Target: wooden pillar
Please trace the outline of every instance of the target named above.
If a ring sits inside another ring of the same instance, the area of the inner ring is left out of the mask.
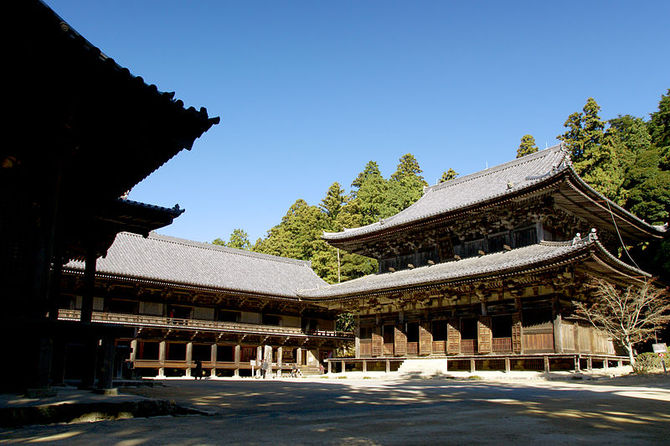
[[[587,370],[592,371],[592,356],[589,355],[587,359]]]
[[[550,364],[548,355],[543,357],[544,367],[544,371],[545,373],[549,373],[550,371]]]
[[[603,361],[603,369],[607,370],[609,367],[609,362],[607,358],[606,357]]]
[[[472,358],[470,360],[470,372],[473,373],[476,371],[476,367],[475,360],[476,359]]]
[[[216,371],[217,351],[217,344],[215,343],[211,345],[210,356],[210,361],[212,365],[211,371],[210,372],[210,376],[212,377],[216,377]]]
[[[53,358],[52,362],[51,375],[52,385],[57,386],[64,386],[66,359],[66,341],[62,338],[58,338],[54,340]]]
[[[97,257],[95,248],[91,242],[86,251],[85,261],[84,282],[84,288],[82,298],[82,304],[80,320],[83,323],[90,323],[92,319],[93,304],[93,300],[95,288],[95,276]]]
[[[360,316],[356,314],[355,321],[355,326],[354,330],[355,338],[355,358],[359,358],[361,357],[360,350]]]
[[[330,374],[332,373],[332,361],[329,360],[327,363],[327,373]]]
[[[186,365],[185,376],[187,377],[191,377],[192,355],[193,347],[193,343],[189,341],[186,345],[185,361]]]
[[[115,389],[113,389],[113,374],[115,351],[115,342],[114,338],[110,336],[103,337],[102,346],[102,366],[100,379],[98,381],[98,388],[104,391],[105,394],[116,393]]]
[[[562,343],[562,318],[559,312],[555,317],[553,322],[554,340],[554,351],[557,353],[563,353],[564,351]]]
[[[367,362],[364,358],[362,365],[362,370],[363,372],[367,372]]]
[[[276,375],[277,377],[281,377],[282,373],[283,355],[283,347],[281,346],[277,348],[277,371]]]
[[[263,347],[261,346],[257,346],[256,363],[257,368],[255,373],[257,377],[261,377],[262,375],[261,368],[263,356]]]
[[[240,366],[241,358],[241,346],[242,345],[238,344],[234,346],[234,363],[235,361],[234,377],[239,377]]]
[[[298,348],[297,347],[295,357],[296,355],[296,362],[298,367],[301,367],[302,365],[302,348]]]
[[[514,354],[519,354],[523,353],[522,336],[522,317],[521,311],[516,311],[512,316],[512,349]]]
[[[574,368],[575,372],[579,372],[580,370],[580,357],[579,355],[575,355],[574,358]]]
[[[166,356],[167,344],[165,340],[163,340],[159,342],[159,366],[160,364],[158,375],[159,378],[163,378],[165,377],[164,370],[164,365],[166,358]]]
[[[340,361],[341,367],[341,373],[344,373],[346,371],[345,362],[346,361]]]
[[[619,368],[620,367],[623,367],[623,360],[618,360],[617,364]]]
[[[385,369],[386,373],[389,373],[390,371],[390,360],[387,359],[385,362]]]
[[[504,359],[505,365],[505,372],[508,373],[511,371],[511,366],[510,362],[511,362],[509,357],[507,357]]]

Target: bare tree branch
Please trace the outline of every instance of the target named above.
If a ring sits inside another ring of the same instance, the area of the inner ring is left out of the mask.
[[[670,322],[670,296],[666,290],[654,286],[649,282],[645,282],[641,287],[630,286],[622,290],[609,282],[599,279],[593,279],[590,285],[594,288],[592,301],[588,303],[579,302],[575,304],[578,315],[583,317],[596,327],[606,332],[609,336],[617,341],[626,349],[633,365],[634,361],[633,348],[634,344],[645,341],[653,337],[655,331]]]

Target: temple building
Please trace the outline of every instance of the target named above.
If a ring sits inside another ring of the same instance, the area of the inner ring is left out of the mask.
[[[115,338],[132,335],[123,325],[97,323],[92,318],[96,258],[105,254],[118,232],[129,231],[144,235],[171,222],[183,212],[179,207],[165,208],[121,199],[129,190],[183,149],[189,150],[197,139],[220,119],[209,117],[206,109],[185,108],[183,103],[120,66],[79,34],[40,0],[12,1],[7,10],[10,33],[4,58],[6,69],[6,134],[0,149],[0,272],[0,292],[3,308],[0,314],[0,337],[8,367],[3,367],[0,389],[48,389],[54,371],[58,375],[63,348],[71,341],[86,343],[85,363],[79,371],[85,386],[93,386],[96,364],[95,350],[100,344],[103,351],[98,384],[102,389],[111,387],[111,360]],[[72,258],[85,259],[80,320],[68,321],[58,320],[58,299],[63,265]]]
[[[321,361],[333,354],[338,345],[352,340],[351,334],[335,332],[336,312],[298,299],[297,289],[321,287],[327,284],[312,271],[309,262],[285,258],[150,233],[147,237],[122,231],[116,238],[106,255],[97,262],[92,318],[93,323],[118,325],[129,328],[129,333],[115,340],[116,356],[114,378],[184,376],[190,376],[196,361],[200,361],[207,376],[250,376],[265,359],[276,374],[290,371],[295,365],[303,374],[320,372]],[[80,320],[84,282],[85,262],[72,260],[63,268],[59,317],[62,322]],[[70,343],[65,354],[65,364],[60,379],[77,379],[78,363],[85,346],[80,343]]]
[[[299,296],[305,301],[356,314],[357,323],[354,358],[336,358],[328,364],[339,369],[393,369],[405,360],[416,358],[443,358],[449,369],[548,369],[590,367],[594,360],[603,366],[622,361],[611,338],[574,317],[574,301],[588,301],[591,291],[587,283],[595,276],[619,284],[634,284],[651,277],[648,273],[614,255],[625,245],[662,239],[667,228],[649,225],[595,191],[576,175],[566,151],[558,145],[504,164],[427,188],[419,201],[391,217],[369,225],[322,236],[332,246],[379,260],[379,273],[335,285],[300,290]]]

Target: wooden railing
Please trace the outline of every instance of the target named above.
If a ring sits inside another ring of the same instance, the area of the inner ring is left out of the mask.
[[[301,328],[293,327],[271,326],[232,322],[211,321],[195,319],[171,318],[167,317],[131,314],[99,312],[92,312],[92,322],[100,323],[180,329],[210,330],[214,331],[253,334],[259,334],[282,335],[298,337],[319,337],[353,339],[353,334],[349,332],[314,330],[303,331]],[[80,310],[59,309],[59,320],[80,321]]]

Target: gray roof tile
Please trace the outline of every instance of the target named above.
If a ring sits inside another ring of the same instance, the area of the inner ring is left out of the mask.
[[[580,252],[585,252],[592,247],[597,249],[601,257],[616,265],[620,269],[644,276],[649,276],[644,272],[636,269],[620,261],[607,252],[596,239],[587,239],[576,243],[568,242],[545,242],[504,252],[490,254],[479,257],[474,257],[452,262],[443,263],[390,273],[371,275],[338,284],[312,289],[301,289],[298,293],[300,297],[310,300],[327,300],[363,294],[386,292],[396,289],[457,281],[485,275],[493,276],[497,273],[526,270],[561,261],[565,257],[572,259]]]
[[[151,233],[147,238],[131,233],[123,232],[118,234],[106,257],[97,260],[97,274],[102,275],[124,276],[139,279],[226,290],[264,294],[283,297],[296,297],[296,290],[302,288],[316,288],[327,284],[313,272],[309,262],[268,255],[203,243]],[[64,268],[83,271],[85,262],[71,261]]]
[[[324,233],[323,238],[327,240],[338,240],[376,232],[389,228],[448,212],[494,198],[517,192],[557,174],[569,167],[567,154],[559,144],[552,147],[485,170],[426,188],[422,197],[412,205],[395,215],[376,223],[335,233]]]

